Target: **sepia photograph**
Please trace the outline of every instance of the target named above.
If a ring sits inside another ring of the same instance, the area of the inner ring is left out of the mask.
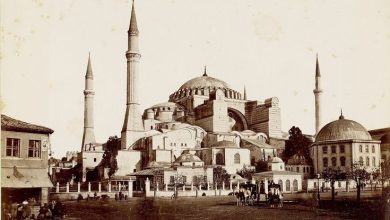
[[[294,0],[64,0],[0,0],[0,100],[1,124],[1,220],[36,219],[183,219],[390,219],[390,0]]]

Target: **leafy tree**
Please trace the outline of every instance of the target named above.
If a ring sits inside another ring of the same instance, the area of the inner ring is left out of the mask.
[[[200,175],[194,177],[193,182],[194,186],[195,186],[199,189],[201,189],[202,186],[207,184],[207,176],[205,175],[200,174]]]
[[[249,180],[251,180],[253,175],[255,172],[255,168],[245,165],[244,165],[242,169],[236,172],[240,175],[240,176]]]
[[[268,165],[267,161],[260,160],[256,162],[255,167],[255,172],[263,172],[268,171]]]
[[[313,141],[301,133],[303,132],[297,127],[293,126],[289,131],[289,138],[286,142],[285,147],[285,149],[283,153],[283,157],[284,161],[286,161],[292,156],[296,154],[297,154],[301,155],[310,160],[310,152],[309,147]]]
[[[116,157],[118,153],[118,152],[121,148],[121,146],[120,139],[116,136],[110,136],[108,140],[105,145],[105,151],[103,155],[102,160],[100,165],[105,168],[109,168],[108,176],[110,177],[117,171],[118,167]]]
[[[225,185],[229,184],[230,175],[229,175],[225,169],[220,166],[216,166],[218,167],[213,168],[213,174],[214,184],[217,184],[219,187],[222,186],[222,185],[224,181]]]
[[[356,162],[352,164],[351,168],[347,174],[347,176],[348,178],[353,180],[356,182],[357,190],[357,201],[360,202],[360,195],[361,189],[365,181],[369,180],[370,175],[366,170],[362,163],[360,162]]]
[[[380,166],[379,175],[380,173],[379,178],[382,183],[382,189],[384,185],[384,182],[389,181],[390,177],[390,161],[388,160],[381,162]]]
[[[323,171],[322,176],[325,181],[326,182],[330,182],[332,195],[332,201],[336,200],[335,199],[335,187],[334,185],[336,181],[346,180],[346,172],[339,169],[340,168],[329,167]]]

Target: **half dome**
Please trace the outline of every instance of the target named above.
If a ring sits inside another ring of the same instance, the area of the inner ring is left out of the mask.
[[[346,119],[341,115],[339,119],[329,123],[322,128],[317,135],[315,140],[316,142],[323,141],[349,140],[353,139],[358,140],[372,140],[371,136],[368,132],[362,125],[355,121]]]

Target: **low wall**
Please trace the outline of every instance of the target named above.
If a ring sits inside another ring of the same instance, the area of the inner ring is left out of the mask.
[[[55,193],[57,192],[53,192],[51,193],[50,194],[50,200],[56,200],[54,199],[65,200],[76,200],[79,194],[81,194],[84,200],[85,199],[89,196],[88,195],[92,198],[94,197],[94,194],[95,192],[68,192],[70,193],[63,192]],[[105,195],[109,196],[109,198],[115,198],[115,194],[118,194],[118,192],[96,192],[97,193],[97,196],[102,197],[100,196]],[[125,195],[129,196],[127,191],[125,191],[121,192]]]
[[[178,191],[177,189],[177,196],[180,197],[191,197],[202,196],[204,192],[205,196],[226,196],[233,191],[229,190],[186,190],[184,191],[179,189]],[[174,191],[151,191],[147,190],[146,193],[146,197],[155,197],[153,196],[160,197],[171,197],[174,193]]]

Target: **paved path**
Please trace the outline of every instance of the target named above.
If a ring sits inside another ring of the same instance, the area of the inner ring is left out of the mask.
[[[127,201],[116,201],[112,200],[104,202],[102,201],[94,201],[90,202],[82,201],[78,203],[75,201],[65,202],[68,210],[68,219],[162,219],[184,219],[188,220],[197,219],[220,219],[224,220],[231,219],[298,219],[302,220],[305,219],[354,219],[354,216],[347,212],[337,212],[313,209],[307,206],[299,204],[287,204],[282,208],[268,208],[263,204],[255,206],[236,206],[234,197],[201,197],[199,198],[179,198],[175,200],[160,198],[155,199],[151,198],[133,198]]]

